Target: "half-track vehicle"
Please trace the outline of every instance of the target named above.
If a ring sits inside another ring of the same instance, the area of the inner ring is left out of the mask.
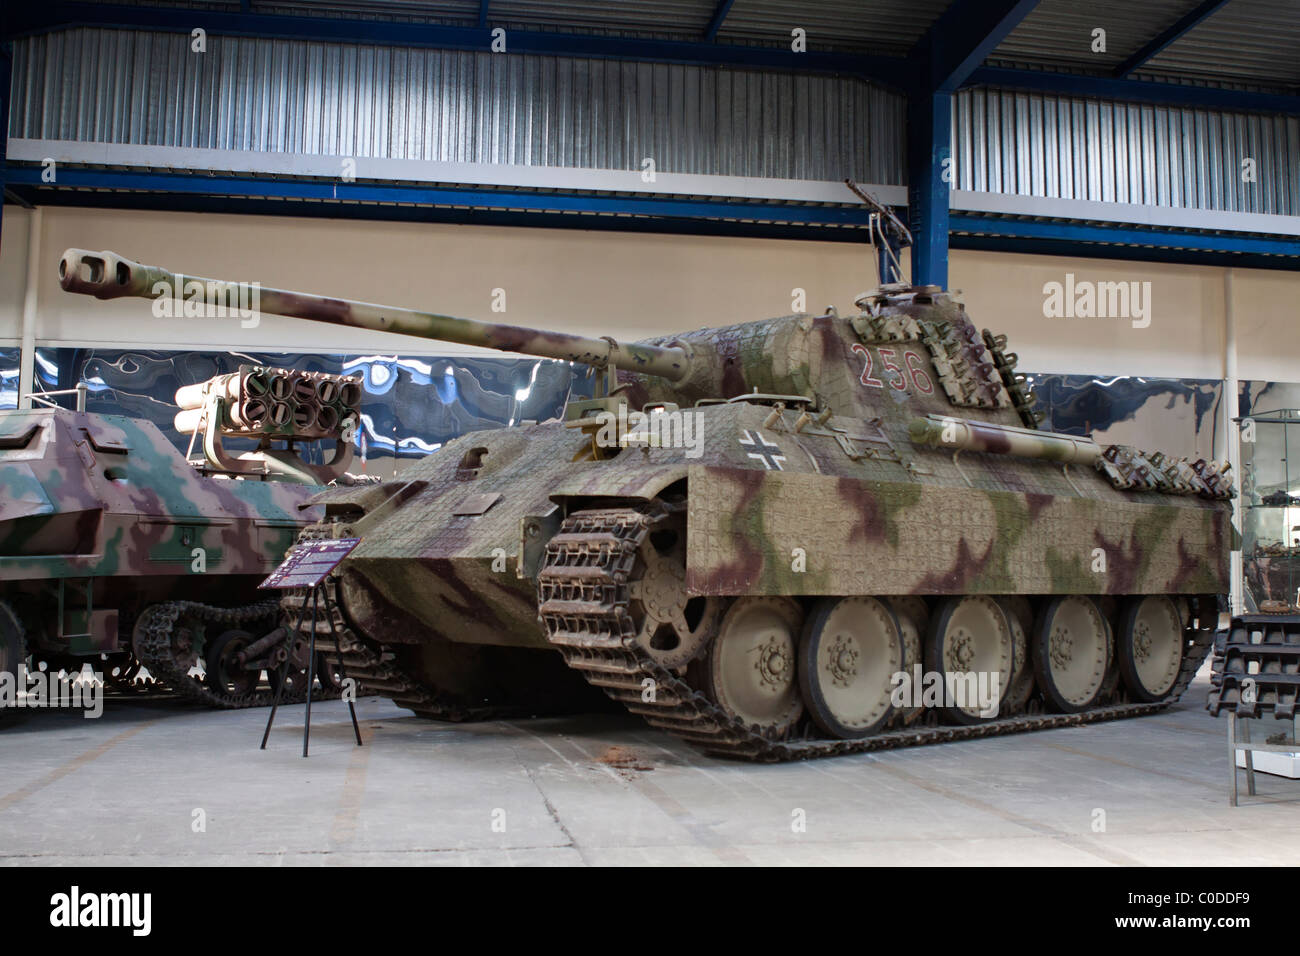
[[[264,670],[273,685],[284,679],[289,700],[304,694],[307,642],[280,625],[280,602],[257,587],[307,526],[322,519],[322,509],[307,505],[327,482],[343,476],[352,454],[350,433],[357,421],[361,386],[353,378],[247,365],[236,371],[178,390],[176,425],[202,453],[191,462],[150,421],[64,408],[46,400],[45,407],[0,411],[0,669],[14,677],[27,660],[47,672],[80,672],[86,663],[122,691],[161,688],[222,708],[270,703],[270,691],[261,687]],[[300,442],[334,440],[334,454],[324,464],[310,464],[299,455]],[[317,668],[328,690],[336,682],[331,665]]]

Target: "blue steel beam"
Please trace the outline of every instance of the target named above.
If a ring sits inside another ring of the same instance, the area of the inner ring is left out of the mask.
[[[1170,229],[1147,229],[1121,225],[1086,224],[1058,221],[1006,219],[956,213],[950,219],[950,228],[955,233],[968,233],[995,237],[1070,243],[1077,249],[1081,244],[1092,243],[1121,244],[1141,248],[1143,252],[1154,255],[1164,250],[1178,250],[1224,254],[1248,254],[1266,256],[1300,257],[1300,237],[1274,236],[1269,237],[1218,233],[1193,233]]]
[[[726,219],[741,222],[770,222],[813,226],[868,227],[869,213],[860,206],[811,206],[756,202],[752,203],[678,198],[655,198],[478,189],[432,188],[420,185],[254,178],[90,169],[59,169],[57,187],[61,189],[106,189],[161,193],[354,203],[389,203],[462,206],[477,209],[512,210],[552,213],[651,217],[663,220],[686,219]],[[26,187],[42,187],[40,167],[24,166],[10,169],[10,183]]]
[[[955,0],[931,26],[912,49],[909,58],[924,62],[921,81],[928,91],[955,91],[1037,4],[1040,0]]]
[[[1225,5],[1230,0],[1205,0],[1121,63],[1114,73],[1117,78],[1125,77],[1159,53]]]
[[[907,138],[909,199],[908,217],[913,239],[911,258],[912,282],[917,285],[932,284],[947,288],[949,205],[953,173],[951,159],[952,124],[952,94],[944,92],[925,93],[916,90],[908,97]]]
[[[478,25],[480,29],[487,27],[490,3],[490,0],[480,0],[480,4],[478,16]]]
[[[736,0],[719,0],[703,37],[706,42],[714,42],[723,23],[735,1]]]
[[[721,236],[745,238],[863,243],[864,230],[703,219],[665,219],[602,215],[585,216],[518,209],[478,209],[466,207],[429,207],[412,205],[304,202],[297,200],[193,194],[103,192],[46,189],[22,191],[42,206],[196,212],[341,220],[459,224],[464,225],[520,227],[664,235]],[[16,199],[24,198],[11,190]]]
[[[1160,262],[1221,268],[1228,267],[1263,269],[1292,272],[1300,268],[1300,257],[1290,256],[1193,250],[1168,247],[1148,247],[997,236],[953,234],[950,238],[950,248],[1027,255],[1056,256],[1077,259],[1113,260],[1144,263]]]
[[[210,34],[444,49],[488,50],[491,37],[479,27],[270,14],[249,14],[220,10],[135,6],[55,0],[16,9],[11,3],[5,13],[5,33],[11,37],[76,27],[95,27],[187,33],[200,26]],[[830,73],[859,76],[892,86],[903,86],[912,75],[904,60],[867,54],[814,51],[796,53],[787,46],[757,47],[687,41],[514,30],[507,37],[507,52],[560,56],[744,67],[812,73]]]
[[[8,169],[9,184],[20,197],[38,204],[226,212],[378,220],[433,221],[491,225],[539,226],[636,232],[742,236],[865,243],[868,216],[861,207],[786,206],[777,204],[675,199],[647,199],[470,189],[431,189],[420,186],[261,179],[85,169],[61,169],[56,185],[41,182],[41,167],[24,165]],[[951,246],[1048,255],[1258,267],[1294,271],[1300,268],[1300,237],[1197,233],[1176,230],[1004,218],[957,212],[948,218]]]
[[[1038,0],[955,0],[914,45],[909,58],[918,64],[913,82],[908,85],[907,140],[910,227],[913,237],[911,267],[913,284],[947,286],[949,197],[954,173],[951,164],[951,95],[1037,4]]]

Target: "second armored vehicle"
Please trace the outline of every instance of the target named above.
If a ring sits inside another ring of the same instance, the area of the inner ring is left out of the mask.
[[[280,626],[280,607],[271,594],[255,590],[308,524],[322,517],[307,501],[351,461],[351,443],[342,434],[355,426],[361,389],[353,378],[248,366],[179,391],[177,425],[199,443],[203,457],[192,463],[150,421],[52,407],[0,412],[0,670],[14,675],[30,655],[48,670],[80,671],[86,662],[120,688],[134,687],[141,667],[171,690],[215,706],[238,707],[270,702],[268,692],[259,688],[264,670],[273,681],[288,680],[290,698],[301,695],[307,643]],[[337,449],[326,465],[307,465],[294,449],[298,442],[333,438]],[[228,439],[254,439],[258,447],[243,454],[225,450]],[[318,669],[327,684],[334,670],[327,666]],[[190,674],[201,663],[204,677]]]

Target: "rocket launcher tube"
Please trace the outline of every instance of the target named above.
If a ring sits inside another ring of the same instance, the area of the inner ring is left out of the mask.
[[[612,340],[525,328],[387,306],[258,287],[257,308],[261,312],[328,323],[376,330],[575,362],[659,376],[677,383],[690,372],[690,357],[684,348],[617,343]],[[145,266],[108,251],[66,250],[58,266],[62,289],[103,299],[123,297],[159,298],[171,295],[189,300],[192,290],[201,290],[202,300],[215,306],[239,300],[240,284],[177,274],[156,266]]]
[[[911,421],[909,435],[913,443],[970,451],[1013,455],[1021,457],[1044,459],[1069,464],[1092,465],[1101,457],[1101,446],[1091,439],[1059,433],[1028,429],[939,415],[931,415]]]

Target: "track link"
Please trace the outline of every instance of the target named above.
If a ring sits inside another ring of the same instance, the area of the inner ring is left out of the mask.
[[[1156,713],[1177,700],[1190,683],[1210,647],[1214,631],[1207,629],[1192,630],[1178,679],[1168,698],[1155,703],[1125,703],[1100,706],[1080,714],[1025,714],[968,726],[946,725],[897,728],[863,739],[774,738],[732,717],[676,673],[661,666],[635,643],[636,630],[629,609],[628,580],[643,541],[665,513],[660,507],[615,507],[571,514],[549,545],[539,580],[540,616],[551,644],[562,653],[568,665],[647,722],[712,755],[767,762],[808,759],[1080,725]]]
[[[1241,717],[1260,718],[1270,715],[1281,720],[1294,720],[1300,705],[1300,615],[1272,615],[1257,614],[1234,617],[1228,629],[1216,635],[1211,680],[1212,687],[1206,707],[1215,717],[1223,710]]]

